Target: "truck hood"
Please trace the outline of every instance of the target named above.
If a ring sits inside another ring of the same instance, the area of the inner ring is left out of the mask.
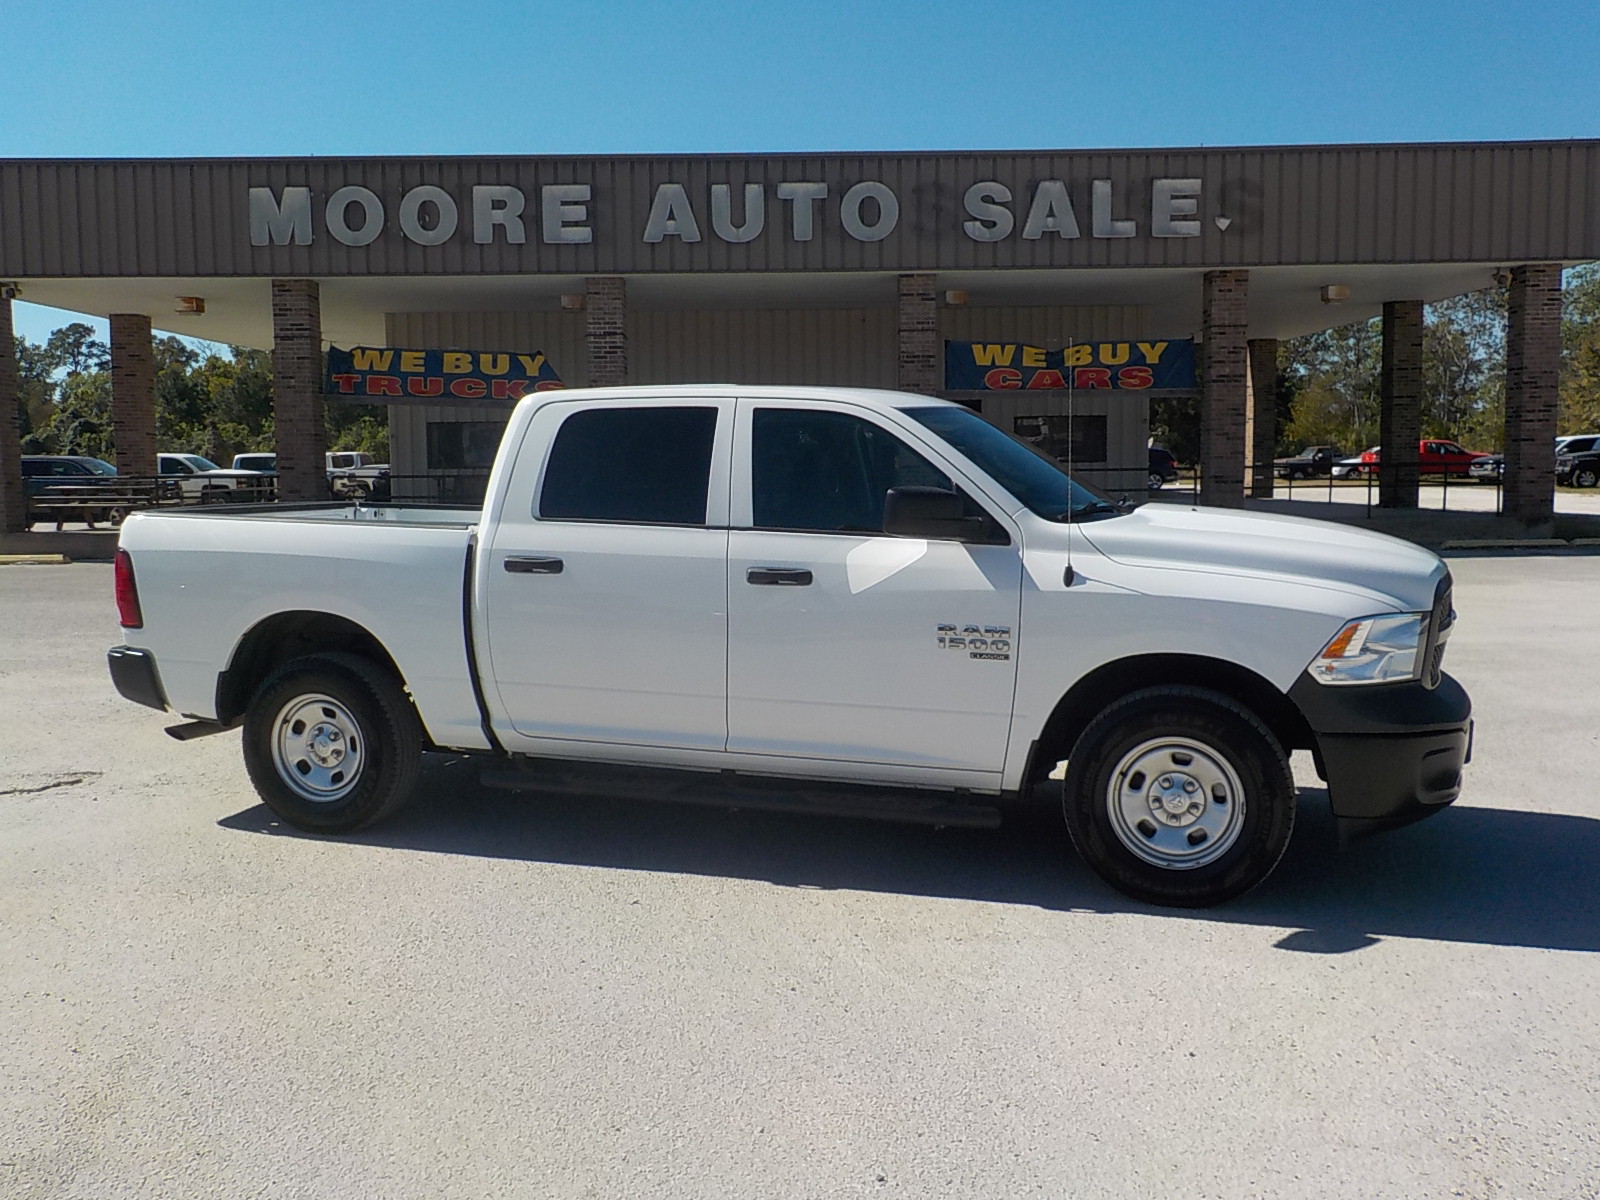
[[[1281,578],[1287,576],[1337,590],[1372,592],[1389,599],[1398,611],[1427,611],[1433,606],[1435,586],[1447,569],[1436,555],[1410,542],[1329,522],[1216,508],[1193,508],[1149,503],[1122,517],[1080,524],[1076,530],[1104,556],[1126,564]]]

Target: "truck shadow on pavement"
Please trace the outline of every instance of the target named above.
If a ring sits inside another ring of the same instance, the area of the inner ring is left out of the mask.
[[[344,840],[360,845],[546,863],[760,880],[787,887],[922,895],[1089,913],[1144,913],[1293,930],[1273,943],[1284,951],[1343,954],[1395,937],[1600,952],[1600,819],[1457,805],[1413,826],[1341,844],[1322,788],[1300,788],[1297,830],[1284,860],[1267,883],[1238,901],[1205,910],[1160,909],[1127,899],[1103,884],[1077,857],[1061,825],[1044,813],[1009,813],[999,830],[943,828],[625,800],[497,791],[480,786],[473,761],[431,756],[410,805],[389,822]],[[232,831],[310,838],[284,825],[264,806],[254,806],[218,822]]]

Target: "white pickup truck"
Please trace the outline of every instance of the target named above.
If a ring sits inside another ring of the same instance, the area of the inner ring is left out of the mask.
[[[1117,889],[1156,903],[1201,906],[1240,894],[1270,873],[1290,839],[1296,800],[1287,754],[1310,749],[1338,817],[1389,824],[1436,811],[1456,798],[1472,738],[1469,697],[1439,666],[1454,617],[1446,565],[1410,543],[1325,523],[1154,503],[1127,512],[1069,479],[1056,463],[957,404],[891,392],[712,385],[550,392],[524,398],[509,422],[481,510],[318,505],[134,513],[122,527],[115,585],[125,643],[110,650],[110,673],[124,697],[187,717],[180,739],[243,725],[244,762],[263,801],[292,826],[328,834],[358,829],[394,811],[414,785],[424,749],[492,755],[488,778],[543,790],[584,788],[742,806],[795,806],[950,823],[994,823],[1004,803],[1059,802],[1082,857]]]

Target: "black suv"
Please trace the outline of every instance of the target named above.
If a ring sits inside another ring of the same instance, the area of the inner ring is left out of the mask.
[[[1555,464],[1557,483],[1584,488],[1593,488],[1600,484],[1600,449],[1594,449],[1582,453],[1570,454],[1563,451],[1556,459]]]
[[[1157,447],[1149,447],[1148,454],[1149,470],[1147,487],[1149,491],[1159,491],[1165,483],[1173,481],[1180,477],[1175,458],[1168,450]]]

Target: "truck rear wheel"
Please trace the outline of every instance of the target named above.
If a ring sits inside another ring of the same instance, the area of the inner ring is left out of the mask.
[[[1201,908],[1239,896],[1266,879],[1283,855],[1293,829],[1295,792],[1285,752],[1261,720],[1225,695],[1196,687],[1173,686],[1141,690],[1111,705],[1086,728],[1069,758],[1064,795],[1065,821],[1074,844],[1090,867],[1116,888],[1133,897],[1161,905]]]
[[[346,833],[371,825],[398,810],[416,783],[421,761],[421,726],[414,709],[395,677],[365,658],[340,652],[294,659],[269,677],[257,692],[246,713],[243,729],[243,752],[248,773],[263,802],[291,826],[315,833]]]

